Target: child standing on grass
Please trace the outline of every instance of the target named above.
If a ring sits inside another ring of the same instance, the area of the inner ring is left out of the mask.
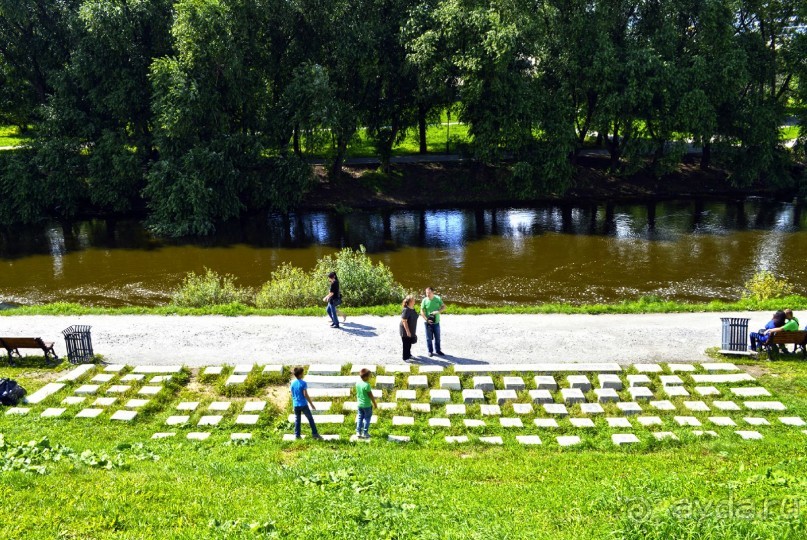
[[[307,418],[312,431],[312,437],[315,439],[321,439],[314,421],[311,409],[317,410],[307,393],[307,384],[303,379],[304,368],[298,366],[293,369],[293,373],[295,378],[290,387],[291,391],[295,417],[295,438],[301,439],[301,414],[304,414]]]
[[[358,402],[358,406],[356,432],[358,438],[369,439],[369,427],[372,416],[374,406],[377,407],[376,401],[372,393],[371,387],[368,381],[371,373],[369,369],[363,368],[360,372],[360,381],[356,383],[356,390]]]

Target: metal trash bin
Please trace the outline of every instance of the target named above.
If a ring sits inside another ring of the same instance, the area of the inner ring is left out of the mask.
[[[74,364],[87,363],[93,363],[94,357],[90,330],[91,326],[76,325],[63,330],[67,352],[67,357],[70,363]]]
[[[748,324],[751,319],[745,318],[721,318],[722,324],[722,339],[721,350],[728,351],[744,352],[748,350],[747,340],[748,338]]]

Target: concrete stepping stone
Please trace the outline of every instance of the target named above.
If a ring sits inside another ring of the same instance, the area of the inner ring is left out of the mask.
[[[678,375],[663,375],[658,378],[663,386],[683,386],[684,382]]]
[[[650,400],[655,397],[652,391],[647,387],[643,387],[632,387],[628,389],[632,399],[637,400]]]
[[[395,402],[378,402],[378,409],[379,411],[384,410],[393,410],[397,408],[398,406],[399,405]]]
[[[506,428],[522,428],[525,426],[520,418],[501,417],[499,419],[501,427]]]
[[[628,415],[637,414],[641,413],[643,409],[641,407],[638,403],[632,402],[619,402],[616,404],[620,411],[624,414]]]
[[[606,421],[610,428],[631,428],[633,427],[628,418],[620,417],[606,417]]]
[[[112,385],[106,390],[106,394],[119,394],[124,393],[130,390],[132,386],[126,385]]]
[[[626,444],[633,444],[641,442],[636,435],[632,434],[612,434],[611,438],[615,445],[620,446]]]
[[[219,424],[224,417],[220,415],[207,415],[201,417],[198,422],[197,426],[215,426]]]
[[[223,366],[209,366],[204,369],[203,374],[204,375],[208,376],[221,375],[223,372]]]
[[[368,437],[369,438],[359,438],[358,434],[354,434],[349,437],[349,442],[354,443],[369,443],[372,439]]]
[[[798,417],[779,417],[778,419],[782,424],[792,426],[798,427],[805,426],[805,422],[802,418]]]
[[[729,417],[709,417],[708,420],[715,425],[723,427],[730,426],[734,427],[738,425]]]
[[[78,412],[75,417],[78,418],[95,418],[99,416],[99,415],[103,413],[104,409],[96,408],[85,408]]]
[[[430,402],[432,403],[441,404],[450,402],[451,398],[450,391],[446,389],[432,389],[429,391],[430,395]]]
[[[486,423],[484,421],[475,419],[464,419],[463,422],[466,428],[471,428],[486,427]]]
[[[407,364],[392,364],[384,366],[385,371],[387,374],[406,373],[411,373],[411,365]]]
[[[420,365],[418,371],[420,374],[441,373],[444,371],[444,367],[437,365]]]
[[[651,364],[645,363],[643,364],[634,364],[634,367],[638,373],[658,373],[662,372],[662,367],[658,364]]]
[[[570,418],[571,425],[576,428],[594,428],[595,425],[592,419],[588,418]]]
[[[484,401],[484,394],[483,390],[479,389],[463,389],[462,392],[462,397],[465,404],[470,403]]]
[[[313,398],[348,398],[351,394],[351,388],[346,387],[344,388],[309,388],[308,391],[309,397]]]
[[[181,425],[187,423],[190,419],[190,415],[174,415],[167,418],[165,423],[168,425]]]
[[[536,418],[533,422],[536,427],[543,428],[558,428],[559,426],[558,422],[553,418]]]
[[[744,420],[747,424],[755,426],[767,426],[771,424],[767,419],[759,417],[744,417]]]
[[[742,404],[748,409],[753,410],[768,410],[779,411],[786,410],[786,407],[781,402],[775,401],[746,401]]]
[[[758,440],[763,438],[759,432],[755,431],[749,431],[741,430],[739,431],[735,431],[735,433],[745,440]]]
[[[254,369],[254,364],[235,364],[232,374],[243,375],[248,374]]]
[[[556,439],[559,446],[564,447],[573,446],[581,443],[581,440],[579,436],[557,436]]]
[[[717,432],[709,430],[704,431],[702,430],[693,430],[693,434],[698,437],[708,436],[717,438],[716,437],[718,436]]]
[[[739,405],[732,401],[724,401],[718,400],[712,402],[713,406],[717,409],[723,411],[740,411],[741,409]]]
[[[690,396],[689,392],[682,386],[664,386],[663,390],[666,395],[670,397],[686,397]]]
[[[428,403],[410,403],[410,409],[412,412],[425,413],[431,413],[431,405]]]
[[[503,439],[498,436],[486,436],[488,437],[480,436],[479,441],[485,444],[499,445],[503,445]]]
[[[466,415],[466,406],[463,404],[447,404],[445,411],[446,415]]]
[[[313,364],[309,366],[306,376],[310,376],[314,375],[329,376],[337,376],[341,374],[341,366],[338,364]]]
[[[592,389],[592,385],[587,376],[583,375],[570,375],[566,377],[569,384],[569,388],[574,389],[578,389],[584,392],[590,391]]]
[[[315,418],[315,422],[317,425],[324,424],[343,424],[345,416],[341,414],[331,414],[329,415],[319,415]],[[288,422],[294,424],[295,420],[295,415],[291,413],[288,417]],[[302,416],[301,421],[304,425],[308,423],[307,422],[304,416]]]
[[[414,425],[415,418],[410,416],[393,416],[392,421],[392,426],[410,426]]]
[[[657,410],[666,411],[670,411],[676,409],[675,405],[669,400],[657,400],[655,401],[650,401],[649,404]]]
[[[131,422],[137,415],[137,411],[119,410],[110,416],[110,420],[117,421]]]
[[[463,435],[461,436],[447,436],[445,437],[445,441],[450,444],[465,443],[469,442],[469,438],[467,436]]]
[[[629,387],[646,386],[650,386],[651,382],[650,378],[644,374],[639,374],[637,375],[627,375],[627,379]]]
[[[526,403],[514,403],[512,406],[515,414],[524,415],[528,415],[533,414],[534,410],[532,404]]]
[[[12,407],[7,410],[5,414],[8,415],[25,415],[29,413],[30,412],[30,408],[24,407]]]
[[[388,434],[388,441],[397,443],[410,442],[412,437],[408,436],[398,435],[394,435],[390,434],[389,436]]]
[[[121,379],[121,382],[137,382],[141,381],[145,378],[145,374],[126,374],[128,375],[124,375]]]
[[[515,390],[495,390],[496,401],[498,405],[502,405],[508,402],[515,401],[518,399],[517,395]]]
[[[98,374],[91,378],[91,382],[96,383],[106,383],[111,381],[115,376],[114,374],[102,373],[103,374]]]
[[[669,362],[667,366],[671,373],[679,373],[684,372],[688,373],[696,371],[695,365],[691,364],[670,363]]]
[[[700,427],[701,423],[697,418],[690,416],[675,416],[674,418],[675,422],[681,426],[685,426]]]
[[[98,398],[93,402],[92,406],[97,406],[104,407],[113,405],[117,400],[117,398]]]
[[[711,410],[706,403],[702,401],[684,401],[683,404],[685,408],[691,411],[696,412],[708,412]]]
[[[132,371],[133,373],[154,374],[164,374],[179,373],[183,367],[180,365],[150,365],[148,366],[135,366]]]
[[[598,403],[618,402],[620,398],[616,390],[609,388],[604,388],[602,389],[595,389],[594,391],[598,398]]]
[[[766,389],[762,387],[741,387],[737,388],[733,387],[728,390],[735,396],[748,397],[771,396],[770,392]]]
[[[242,412],[246,413],[251,412],[260,412],[264,410],[267,404],[267,401],[249,401],[245,402],[243,407]]]
[[[560,416],[568,416],[568,411],[565,405],[561,404],[547,403],[549,404],[543,404],[544,411],[548,414]]]
[[[104,371],[106,372],[113,373],[117,373],[121,371],[126,368],[125,364],[110,364],[106,366],[105,365]]]
[[[358,402],[356,401],[350,401],[348,402],[344,402],[343,405],[343,411],[348,412],[356,412],[358,409]]]
[[[372,373],[377,373],[377,365],[373,364],[351,364],[351,374],[359,375],[362,369],[366,369]]]
[[[65,412],[66,408],[47,408],[41,413],[40,417],[59,417]]]
[[[268,364],[264,366],[262,372],[265,374],[283,374],[283,366],[279,364]]]
[[[720,391],[716,387],[712,386],[697,386],[694,388],[694,392],[702,396],[711,396],[720,395]]]
[[[599,374],[598,379],[601,389],[606,389],[623,390],[623,384],[619,376],[615,374]]]
[[[314,407],[315,408],[311,409],[312,414],[317,415],[328,414],[332,407],[332,402],[319,402],[313,401]]]
[[[430,418],[428,422],[430,427],[434,427],[451,428],[451,422],[449,418]]]
[[[522,377],[514,376],[504,376],[503,381],[504,389],[507,390],[520,391],[526,389],[526,385]]]
[[[86,401],[86,397],[74,396],[69,396],[64,398],[61,402],[62,405],[76,405],[81,404]]]
[[[552,376],[545,375],[543,376],[535,376],[534,379],[536,389],[541,390],[557,391],[558,385]]]
[[[660,441],[666,439],[668,439],[679,440],[679,439],[675,433],[671,432],[653,432],[652,434],[656,439]]]
[[[198,408],[199,402],[181,402],[177,405],[176,409],[179,410],[190,411],[194,411]]]
[[[459,376],[441,376],[439,380],[439,385],[441,389],[454,390],[458,391],[461,390],[461,384]]]
[[[410,375],[408,378],[408,388],[413,389],[428,388],[428,380],[426,376],[422,375]]]
[[[473,378],[473,389],[483,391],[494,391],[494,385],[492,377],[488,376],[477,376]]]
[[[77,388],[74,393],[80,395],[91,395],[96,393],[100,387],[99,385],[94,385],[86,384]],[[30,397],[27,402],[31,403]]]
[[[163,388],[162,386],[144,386],[139,389],[138,394],[141,395],[155,395],[159,393]]]
[[[96,368],[96,364],[83,364],[78,366],[62,376],[57,379],[57,382],[74,382],[86,373]]]
[[[210,433],[209,432],[191,432],[187,434],[186,438],[189,440],[196,440],[201,441],[205,440],[210,437]]]
[[[230,438],[232,440],[251,440],[253,437],[252,433],[231,433]]]
[[[231,406],[231,402],[227,401],[214,401],[209,404],[207,408],[208,411],[228,411]]]
[[[225,382],[225,386],[230,386],[241,385],[245,383],[248,375],[238,374],[233,374],[228,377]]]
[[[602,406],[598,403],[580,403],[580,409],[583,414],[602,414],[605,412]]]
[[[383,375],[381,376],[377,376],[375,380],[375,386],[376,386],[382,389],[392,390],[395,385],[395,375]]]
[[[693,381],[697,384],[726,384],[751,381],[755,381],[755,378],[746,373],[733,373],[729,374],[695,374],[691,375]]]
[[[413,401],[417,399],[417,395],[415,390],[397,390],[394,398],[398,401],[404,400],[408,400]]]
[[[515,372],[526,373],[542,373],[546,374],[571,372],[576,373],[595,372],[617,373],[622,371],[622,367],[617,362],[603,363],[580,363],[558,362],[543,362],[539,363],[515,364],[459,364],[454,366],[455,373],[496,374],[503,374]]]
[[[177,434],[174,432],[158,432],[153,434],[151,438],[153,439],[157,439],[170,438],[175,436]]]
[[[541,440],[539,436],[531,435],[516,435],[516,440],[519,444],[524,445],[540,445],[542,444]]]
[[[254,425],[258,423],[259,419],[259,415],[255,415],[241,414],[236,417],[235,424],[244,425]]]
[[[578,388],[561,388],[561,394],[565,403],[568,405],[571,405],[579,403],[585,403],[585,397],[582,389]]]
[[[701,367],[708,372],[731,371],[741,371],[734,363],[728,363],[720,362],[718,363],[701,363]]]
[[[551,394],[550,390],[544,389],[538,389],[536,390],[529,390],[530,399],[536,404],[553,403],[553,398]]]
[[[480,407],[480,411],[483,416],[501,416],[501,409],[499,405],[491,405],[482,404]]]
[[[641,426],[648,427],[654,425],[662,425],[662,421],[660,417],[656,416],[637,416],[637,420]]]
[[[305,378],[308,385],[309,389],[319,388],[326,389],[335,389],[339,388],[352,390],[359,379],[354,375],[341,376],[339,375],[310,375]]]

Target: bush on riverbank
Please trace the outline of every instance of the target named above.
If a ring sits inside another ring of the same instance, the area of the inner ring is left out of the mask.
[[[746,293],[744,297],[758,301],[762,301],[785,297],[792,294],[793,286],[785,279],[777,279],[773,273],[764,270],[754,274],[745,284]]]
[[[237,303],[247,304],[251,296],[251,290],[239,287],[235,284],[236,278],[230,274],[221,275],[206,267],[204,274],[188,273],[179,288],[173,293],[171,302],[173,306],[196,308],[215,306]]]

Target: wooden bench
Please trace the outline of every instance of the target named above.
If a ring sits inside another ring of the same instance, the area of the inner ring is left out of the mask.
[[[52,356],[53,361],[58,361],[58,357],[53,348],[55,343],[51,342],[45,342],[39,337],[34,338],[22,337],[0,337],[0,347],[7,349],[9,364],[14,365],[13,359],[14,355],[21,357],[19,349],[39,349],[44,352],[46,360],[50,361]]]
[[[762,348],[766,350],[770,357],[775,357],[779,352],[779,345],[795,345],[794,353],[798,352],[800,348],[803,357],[807,357],[807,331],[789,331],[791,332],[780,331],[770,336],[766,342],[762,344]]]

